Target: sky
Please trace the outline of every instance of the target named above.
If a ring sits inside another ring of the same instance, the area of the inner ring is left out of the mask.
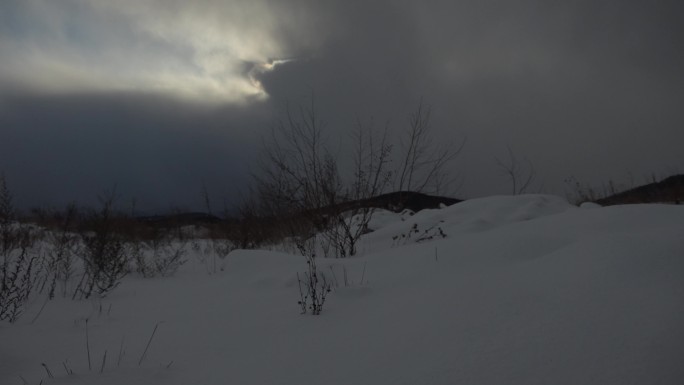
[[[309,105],[313,99],[334,147],[349,138],[358,119],[380,121],[397,134],[406,128],[408,116],[421,102],[431,107],[433,135],[439,143],[467,143],[451,168],[461,183],[448,194],[465,198],[510,192],[510,184],[496,159],[506,160],[509,147],[521,164],[533,164],[536,175],[535,191],[567,195],[569,178],[599,188],[610,180],[625,188],[684,171],[684,65],[682,3],[678,1],[542,1],[466,0],[462,1],[224,0],[60,0],[3,0],[0,4],[0,167],[19,207],[58,206],[71,201],[92,205],[102,193],[115,188],[122,201],[134,202],[142,210],[203,209],[202,191],[208,191],[214,209],[231,205],[245,195],[264,139],[284,116],[287,106]],[[341,144],[337,156],[348,154]]]

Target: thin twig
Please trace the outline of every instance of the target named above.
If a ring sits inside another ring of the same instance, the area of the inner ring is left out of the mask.
[[[123,336],[120,344],[120,348],[118,357],[117,362],[117,367],[121,366],[120,365],[123,353],[123,348],[125,337],[126,336]]]
[[[64,367],[67,374],[68,375],[72,375],[74,374],[73,370],[70,369],[67,364],[68,360],[63,362],[63,367]]]
[[[334,265],[329,265],[329,267],[332,273],[336,288],[339,287],[339,284],[334,271],[333,266]]]
[[[88,323],[89,320],[86,318],[85,322],[86,326],[86,340],[87,356],[88,360],[89,370],[92,370],[91,361],[90,351],[89,342]]]
[[[103,356],[103,358],[102,363],[100,371],[100,373],[103,373],[104,368],[106,363],[107,351],[106,349]]]
[[[362,285],[364,284],[364,280],[366,268],[367,261],[365,261],[364,264],[362,274],[361,280],[360,284]]]
[[[41,364],[45,369],[47,373],[49,378],[54,378],[53,374],[51,372],[48,367],[45,363],[41,363]]]
[[[67,361],[62,362],[63,367],[64,365],[64,370],[66,370],[67,374],[68,375],[70,376],[74,374],[74,373],[73,369],[72,371],[68,364],[66,363],[70,361],[69,360],[65,360]]]
[[[34,324],[41,314],[46,306],[49,300],[49,298],[48,296],[39,311],[30,323],[32,325]]]
[[[297,271],[298,288],[299,286],[300,299],[299,303],[301,307],[302,311],[301,315],[302,314],[306,314],[307,302],[307,298],[304,294],[302,288],[302,280],[301,280],[298,272]]]
[[[143,353],[140,358],[139,362],[138,363],[139,367],[141,365],[147,353],[149,347],[151,343],[159,325],[162,322],[158,322],[155,326],[150,338]]]

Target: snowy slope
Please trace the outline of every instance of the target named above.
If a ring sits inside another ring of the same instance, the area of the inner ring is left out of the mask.
[[[34,384],[163,384],[642,384],[647,383],[680,384],[684,373],[684,207],[661,205],[618,206],[603,208],[577,208],[554,196],[531,195],[515,197],[494,197],[467,201],[444,209],[423,211],[412,216],[381,213],[371,225],[374,230],[363,241],[364,255],[356,258],[319,260],[319,268],[337,284],[320,316],[299,315],[296,273],[306,270],[303,257],[264,251],[235,251],[222,262],[223,271],[210,275],[196,261],[172,278],[144,279],[132,276],[108,298],[97,302],[50,301],[34,324],[30,323],[42,304],[37,302],[17,324],[0,324],[0,384]],[[399,237],[415,228],[434,232],[438,226],[444,234],[415,243],[416,238]],[[137,365],[155,326],[159,326],[142,365]],[[85,337],[87,318],[92,366],[89,372]],[[103,373],[99,373],[105,349],[108,356]],[[66,362],[76,375],[67,375],[62,362]],[[43,362],[56,377],[49,380]]]

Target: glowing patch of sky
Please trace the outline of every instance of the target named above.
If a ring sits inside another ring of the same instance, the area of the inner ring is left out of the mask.
[[[0,80],[15,82],[45,92],[126,91],[154,92],[201,100],[237,103],[268,97],[257,78],[259,72],[270,70],[280,62],[272,59],[292,56],[294,52],[315,47],[317,43],[307,36],[306,14],[291,14],[278,2],[252,1],[218,2],[209,0],[192,2],[147,0],[128,1],[80,0],[34,0],[10,1],[3,6],[2,31],[11,31],[0,38],[0,53],[4,57]],[[284,40],[282,32],[294,31],[294,39]],[[300,43],[298,47],[291,47],[291,40]],[[21,21],[6,22],[14,17]]]

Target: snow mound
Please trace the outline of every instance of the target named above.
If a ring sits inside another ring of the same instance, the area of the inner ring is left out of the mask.
[[[408,219],[414,215],[413,211],[407,209],[399,213],[383,209],[375,209],[371,218],[368,224],[368,229],[372,230],[374,231],[390,225],[395,223],[404,221]]]
[[[528,221],[560,213],[578,208],[559,197],[548,195],[496,196],[469,200],[440,209],[425,209],[412,216],[402,216],[400,220],[390,221],[399,217],[382,213],[384,227],[367,236],[361,249],[377,251],[388,246],[388,241],[393,246],[426,241],[486,231],[519,222]]]

